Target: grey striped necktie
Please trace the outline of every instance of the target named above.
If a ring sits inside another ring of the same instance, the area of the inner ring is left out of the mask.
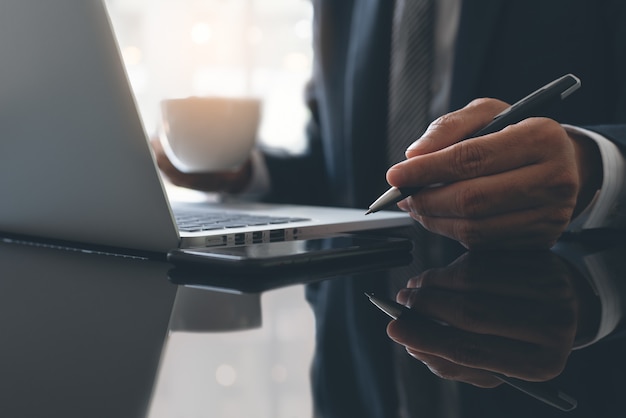
[[[389,104],[387,150],[387,164],[390,166],[405,159],[405,150],[414,140],[420,137],[428,125],[431,99],[431,78],[434,55],[434,0],[396,0],[393,21],[389,89]],[[408,355],[402,346],[395,345],[393,358],[398,386],[398,394],[400,405],[400,416],[412,417],[416,416],[439,417],[441,405],[438,403],[440,386],[439,381],[425,366]],[[407,268],[402,268],[392,271],[390,279],[390,290],[393,299],[397,290],[405,286],[408,279],[417,273],[414,269],[420,270],[427,251],[425,232],[418,224],[413,230],[407,231],[417,246],[414,255],[414,263]]]
[[[404,151],[411,143],[422,135],[429,123],[429,110],[431,99],[431,80],[434,55],[434,0],[396,0],[393,20],[389,90],[389,110],[387,154],[387,163],[391,165],[405,159]]]

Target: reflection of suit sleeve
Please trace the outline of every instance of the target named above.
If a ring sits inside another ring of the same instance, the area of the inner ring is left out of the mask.
[[[626,316],[626,263],[624,256],[626,248],[622,245],[613,245],[597,251],[590,251],[583,243],[569,242],[557,244],[554,251],[574,266],[588,281],[599,300],[601,309],[599,327],[594,337],[575,348],[585,347],[605,338],[619,330]],[[607,235],[600,239],[608,242],[615,239]],[[625,236],[617,239],[626,238]]]
[[[615,155],[611,156],[618,162],[621,163],[620,168],[616,168],[618,164],[614,164],[609,168],[604,170],[605,179],[603,180],[603,184],[607,184],[607,180],[613,183],[612,196],[609,206],[602,217],[601,223],[600,227],[626,229],[626,174],[624,169],[626,156],[626,125],[606,125],[604,126],[592,126],[587,129],[598,133],[610,140],[619,148],[620,155]],[[626,108],[624,112],[626,118]],[[626,101],[624,97],[622,101]]]

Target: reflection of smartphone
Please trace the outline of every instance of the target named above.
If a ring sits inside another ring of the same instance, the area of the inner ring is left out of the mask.
[[[213,269],[234,274],[245,273],[257,273],[268,269],[273,270],[293,269],[302,267],[327,266],[339,263],[352,263],[373,258],[382,258],[402,254],[408,254],[412,248],[412,243],[407,239],[375,236],[355,235],[346,234],[322,238],[254,244],[245,246],[175,249],[168,254],[168,260],[178,267],[197,265],[204,265]]]
[[[188,249],[172,251],[167,258],[176,265],[168,274],[170,281],[179,285],[193,286],[222,291],[241,293],[257,293],[273,289],[296,284],[310,283],[337,277],[352,276],[407,265],[412,261],[412,243],[407,239],[363,236],[359,235],[343,235],[324,238],[285,242],[255,244],[248,246]]]

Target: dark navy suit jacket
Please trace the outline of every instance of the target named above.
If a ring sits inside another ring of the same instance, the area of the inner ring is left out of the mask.
[[[540,86],[566,73],[573,73],[582,80],[582,88],[564,102],[562,107],[549,115],[560,122],[589,127],[603,134],[626,150],[626,3],[622,0],[463,0],[455,54],[450,110],[460,108],[476,97],[495,97],[512,103]],[[312,114],[309,153],[298,157],[268,153],[268,162],[274,188],[270,200],[366,208],[385,188],[384,175],[387,168],[383,160],[386,125],[390,33],[393,0],[313,0],[315,15],[314,48],[314,73],[307,95]],[[396,398],[393,373],[388,363],[390,348],[384,330],[386,320],[363,299],[362,292],[382,285],[373,278],[371,282],[346,279],[326,282],[309,290],[308,294],[316,314],[318,331],[317,352],[313,370],[315,397],[323,416],[394,417]],[[624,416],[617,406],[622,393],[626,393],[625,361],[611,362],[624,356],[624,342],[619,340],[610,344],[594,346],[575,354],[564,375],[568,377],[568,388],[585,394],[585,405],[566,417]],[[532,416],[536,417],[561,416],[553,410],[503,390],[485,391],[461,385],[461,399],[468,417]],[[517,399],[518,416],[510,407],[509,395]],[[610,376],[601,370],[604,366],[613,371]],[[598,415],[589,411],[603,411]]]
[[[562,109],[552,115],[560,122],[582,126],[591,125],[623,124],[609,131],[611,139],[626,144],[626,29],[623,0],[534,0],[522,1],[486,0],[464,0],[456,48],[449,110],[459,109],[477,97],[493,97],[510,102],[516,101],[546,82],[569,72],[582,79],[582,88],[564,102]],[[314,74],[307,96],[313,116],[310,128],[310,154],[298,160],[278,155],[269,158],[275,192],[270,199],[275,200],[321,203],[345,206],[367,207],[386,187],[383,176],[387,168],[381,158],[385,147],[390,33],[393,0],[313,0],[315,10],[314,59]]]

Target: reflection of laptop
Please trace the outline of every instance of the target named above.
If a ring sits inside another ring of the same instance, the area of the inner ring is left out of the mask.
[[[49,248],[0,243],[0,264],[5,274],[0,282],[0,302],[3,312],[0,318],[3,339],[0,351],[0,413],[3,417],[126,418],[146,417],[167,335],[171,312],[177,297],[177,288],[167,281],[168,263],[56,250]]]
[[[231,224],[227,228],[182,232],[176,226],[138,114],[105,7],[100,0],[63,0],[47,1],[3,0],[0,6],[0,145],[0,191],[0,231],[10,233],[163,253],[177,246],[203,246],[292,239],[358,230],[390,227],[409,224],[411,219],[404,214],[391,212],[365,216],[362,210],[290,206],[230,205],[227,210],[290,218],[286,224],[257,225],[241,228]]]

